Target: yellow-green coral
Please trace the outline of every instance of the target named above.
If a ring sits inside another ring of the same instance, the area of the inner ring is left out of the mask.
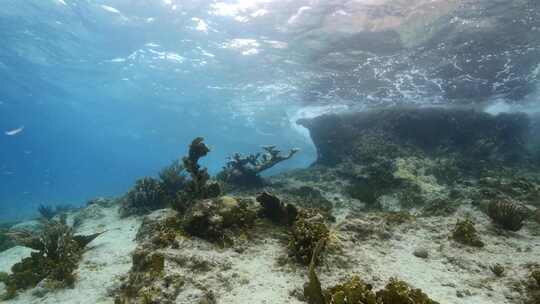
[[[291,234],[288,245],[290,255],[294,256],[297,261],[305,265],[309,264],[312,258],[315,249],[318,242],[322,240],[324,244],[330,235],[328,227],[324,224],[323,217],[319,213],[315,214],[311,213],[312,214],[306,214],[300,215],[293,225]],[[319,260],[319,256],[314,256],[315,262],[316,264]]]
[[[325,291],[325,302],[331,304],[377,304],[377,299],[375,294],[372,289],[372,286],[363,282],[358,276],[353,276],[351,279],[344,283],[335,286],[330,288]]]
[[[452,233],[452,238],[456,241],[463,244],[475,247],[483,247],[484,243],[480,239],[474,226],[474,224],[470,219],[465,219],[465,220],[457,222],[455,227]]]
[[[391,278],[389,282],[384,289],[380,290],[376,292],[377,298],[379,304],[436,304],[438,303],[432,300],[424,293],[419,289],[412,288],[405,282],[399,280],[395,278]]]

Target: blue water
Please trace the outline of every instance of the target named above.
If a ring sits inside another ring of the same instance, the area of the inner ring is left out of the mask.
[[[261,145],[274,144],[283,149],[298,147],[303,151],[297,157],[278,166],[275,170],[307,166],[314,158],[313,148],[305,136],[291,129],[288,100],[270,97],[261,89],[277,83],[264,81],[270,75],[244,66],[258,66],[257,62],[236,52],[216,47],[210,37],[216,34],[180,29],[195,25],[190,20],[173,13],[170,6],[151,1],[65,1],[34,1],[3,1],[0,13],[0,74],[3,80],[0,86],[0,147],[0,219],[17,218],[33,215],[38,204],[68,204],[79,205],[94,197],[119,195],[127,190],[138,177],[155,176],[160,169],[185,153],[192,138],[203,135],[213,150],[203,162],[214,174],[225,164],[227,156],[235,152],[258,152]],[[210,56],[210,52],[223,57],[224,66]],[[3,133],[23,127],[22,132],[9,136]],[[113,3],[121,13],[99,3]],[[152,16],[156,19],[152,23],[146,20]]]
[[[227,156],[235,152],[258,152],[260,145],[275,144],[281,149],[302,148],[302,153],[276,167],[270,174],[288,169],[308,166],[316,157],[308,135],[294,123],[297,118],[327,111],[360,108],[367,104],[400,103],[439,103],[461,102],[470,103],[496,101],[535,104],[540,60],[538,42],[526,37],[495,46],[491,56],[474,57],[481,49],[469,48],[471,58],[448,55],[446,65],[456,70],[443,74],[440,67],[434,67],[428,53],[412,58],[407,51],[384,49],[378,57],[372,42],[335,44],[331,34],[325,37],[320,16],[336,19],[358,13],[339,1],[331,5],[323,1],[295,1],[57,0],[3,0],[0,4],[0,152],[0,220],[15,219],[32,216],[38,204],[67,204],[80,205],[97,196],[118,196],[127,190],[141,176],[155,176],[160,169],[184,154],[192,137],[203,136],[214,151],[202,162],[215,174],[225,163]],[[538,12],[533,3],[523,22],[533,38],[537,34]],[[479,18],[468,8],[447,21]],[[357,51],[362,48],[377,60],[364,61]],[[342,56],[339,65],[328,61]],[[493,64],[493,71],[484,71],[487,64]],[[367,74],[377,78],[377,82],[365,78]],[[445,61],[435,53],[436,63]],[[339,28],[340,23],[333,21],[328,23]]]

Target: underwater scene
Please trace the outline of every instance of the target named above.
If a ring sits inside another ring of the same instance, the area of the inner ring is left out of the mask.
[[[0,303],[19,304],[540,304],[540,4],[538,0],[1,0],[0,11]]]

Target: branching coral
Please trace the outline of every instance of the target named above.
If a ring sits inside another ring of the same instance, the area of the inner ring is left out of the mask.
[[[324,222],[324,218],[320,213],[310,212],[304,212],[298,216],[293,225],[291,234],[288,245],[290,255],[295,257],[297,261],[305,265],[308,265],[312,259],[316,247],[319,242],[323,241],[322,251],[330,235],[329,229]],[[314,256],[314,261],[317,265],[318,261],[319,263],[320,255]]]
[[[474,226],[474,224],[470,219],[465,219],[465,220],[457,222],[455,227],[452,233],[452,238],[456,241],[465,245],[476,247],[483,247],[484,243],[480,239]]]
[[[82,255],[84,248],[92,241],[102,233],[99,233],[87,236],[80,236],[74,235],[72,228],[66,224],[66,217],[62,216],[59,221],[52,220],[44,222],[41,234],[36,236],[31,233],[22,231],[16,231],[9,235],[20,245],[25,246],[38,251],[32,253],[30,257],[24,259],[12,267],[12,272],[6,280],[7,292],[4,298],[11,298],[15,296],[18,290],[29,288],[35,286],[44,280],[55,282],[54,286],[72,286],[75,281],[75,277],[74,272]]]
[[[523,226],[524,222],[528,216],[528,210],[524,207],[516,203],[508,201],[499,201],[493,202],[488,205],[487,214],[492,220],[496,225],[506,230],[515,231],[520,230]]]
[[[190,146],[188,155],[182,159],[183,165],[185,169],[189,174],[191,178],[186,184],[183,191],[179,194],[179,198],[174,206],[177,211],[184,212],[196,199],[204,199],[216,197],[220,195],[221,191],[219,184],[213,182],[209,182],[210,178],[206,168],[201,168],[198,163],[201,158],[207,155],[210,151],[209,147],[204,142],[204,140],[201,136],[193,140]]]
[[[167,202],[165,193],[160,184],[156,179],[150,177],[146,177],[136,181],[135,186],[126,195],[123,199],[119,214],[124,217],[132,215],[141,215],[149,212],[155,210],[166,207]]]
[[[259,174],[281,162],[292,158],[300,149],[291,149],[287,155],[282,155],[280,150],[276,150],[276,146],[270,146],[263,146],[264,153],[251,154],[247,156],[243,156],[239,153],[235,153],[229,160],[223,170],[220,174],[220,178],[226,182],[242,187],[259,187],[263,185],[263,181]]]

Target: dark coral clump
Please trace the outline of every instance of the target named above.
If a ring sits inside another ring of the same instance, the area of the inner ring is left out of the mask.
[[[8,235],[9,229],[5,228],[0,228],[0,252],[4,251],[15,246],[15,244],[12,240]]]
[[[256,200],[260,203],[261,207],[259,214],[262,218],[267,218],[272,222],[289,226],[293,224],[298,214],[298,209],[294,205],[290,204],[284,204],[278,197],[267,192],[263,192],[257,196]]]
[[[236,232],[250,228],[254,223],[257,216],[255,211],[249,205],[249,201],[242,199],[238,199],[228,196],[217,198],[200,200],[188,210],[184,216],[183,223],[184,230],[191,235],[195,236],[223,245],[232,243]]]
[[[289,254],[295,258],[300,263],[308,266],[313,257],[315,263],[318,264],[320,258],[319,253],[322,252],[329,237],[330,233],[328,228],[324,222],[324,218],[321,214],[316,212],[305,211],[298,216],[292,227],[291,235],[288,244]],[[321,250],[318,253],[314,255],[315,249],[318,243],[323,243]]]
[[[188,156],[182,158],[183,166],[190,176],[190,178],[186,183],[183,191],[178,196],[178,198],[173,207],[179,212],[183,212],[193,204],[197,200],[217,197],[221,194],[221,189],[218,183],[210,182],[210,176],[208,173],[206,168],[201,168],[198,162],[203,157],[207,155],[210,151],[209,147],[204,142],[204,140],[201,136],[193,140],[189,148]]]
[[[5,281],[7,288],[7,293],[4,298],[11,298],[15,296],[18,290],[30,288],[45,280],[53,283],[53,286],[62,287],[72,287],[75,281],[75,271],[84,249],[89,243],[102,233],[86,236],[82,236],[74,235],[72,228],[67,225],[65,215],[58,220],[44,221],[42,232],[36,236],[29,232],[21,231],[14,231],[9,234],[19,245],[28,247],[35,250],[30,257],[24,259],[12,267],[12,272]]]
[[[263,146],[264,153],[251,154],[247,156],[243,156],[239,153],[234,154],[229,160],[223,170],[219,175],[220,179],[227,183],[237,186],[247,188],[259,187],[263,186],[263,180],[260,173],[272,167],[281,162],[292,158],[300,149],[291,149],[286,155],[282,155],[280,150],[276,150],[276,146]]]
[[[519,231],[523,227],[524,223],[528,216],[528,210],[524,207],[516,203],[511,202],[502,200],[503,201],[499,201],[490,203],[487,209],[487,214],[491,219],[495,225],[509,231]]]
[[[120,215],[123,217],[134,215],[140,215],[148,213],[151,211],[167,207],[166,194],[159,182],[155,179],[150,177],[146,177],[136,181],[135,185],[126,195],[122,200],[122,204],[120,210]]]
[[[475,247],[483,247],[484,243],[480,239],[474,226],[474,224],[470,219],[466,219],[462,221],[458,221],[452,233],[452,239],[462,244]]]
[[[180,161],[176,160],[170,165],[162,169],[159,174],[160,184],[161,187],[170,200],[175,199],[179,192],[183,190],[187,182],[187,178],[185,173],[185,169],[183,165]]]

